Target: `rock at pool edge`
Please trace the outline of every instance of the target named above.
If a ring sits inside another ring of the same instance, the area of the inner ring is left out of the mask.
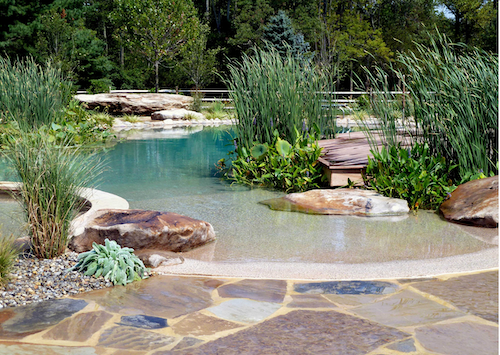
[[[388,216],[405,214],[409,212],[409,208],[406,200],[385,197],[373,191],[357,189],[352,189],[344,188],[342,189],[323,189],[311,190],[306,192],[289,194],[282,198],[267,200],[259,203],[268,205],[271,209],[309,213],[314,214],[337,215],[380,216]]]
[[[211,224],[207,222],[180,215],[175,213],[143,210],[130,210],[104,209],[96,211],[86,226],[83,233],[75,236],[70,240],[69,248],[77,252],[82,252],[90,250],[93,242],[103,245],[105,239],[115,240],[121,247],[129,247],[135,250],[148,249],[182,252],[190,250],[215,240],[215,233]]]
[[[450,198],[441,204],[440,211],[447,220],[460,223],[486,227],[498,227],[499,211],[498,184],[498,176],[494,176],[488,178],[473,180],[458,186],[456,190],[452,193]]]

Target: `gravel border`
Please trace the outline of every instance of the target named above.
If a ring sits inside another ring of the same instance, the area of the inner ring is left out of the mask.
[[[9,282],[4,286],[0,286],[0,308],[21,306],[36,302],[40,302],[45,300],[70,296],[103,288],[112,287],[113,283],[101,277],[86,276],[77,271],[64,272],[77,263],[79,254],[75,252],[69,252],[59,257],[52,259],[39,259],[31,256],[20,256],[16,261],[12,269]]]

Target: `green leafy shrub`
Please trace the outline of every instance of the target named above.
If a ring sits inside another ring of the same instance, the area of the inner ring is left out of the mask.
[[[253,185],[276,188],[288,192],[305,191],[314,188],[319,188],[322,180],[322,168],[317,160],[321,153],[321,149],[311,137],[307,139],[299,135],[293,145],[287,141],[279,138],[275,131],[273,143],[257,143],[250,149],[243,147],[236,148],[237,158],[232,161],[232,166],[228,175],[231,180],[248,185]]]
[[[7,237],[3,237],[0,232],[0,286],[6,284],[9,280],[9,275],[16,258],[18,255],[18,251],[14,245],[14,237],[12,236]]]
[[[81,253],[78,257],[78,263],[67,271],[78,269],[81,272],[88,276],[94,275],[96,277],[103,276],[106,280],[110,280],[115,285],[119,284],[124,285],[140,279],[149,277],[145,274],[148,270],[137,256],[133,254],[134,249],[125,247],[123,248],[114,241],[110,241],[109,239],[105,239],[105,245],[93,243],[93,249],[87,252]]]
[[[217,119],[226,119],[230,118],[229,112],[225,108],[225,107],[224,103],[218,101],[213,103],[208,107],[208,108],[202,111],[202,112],[208,120],[219,118]]]
[[[407,201],[411,209],[437,209],[440,205],[455,188],[450,178],[450,172],[457,166],[448,166],[444,158],[440,156],[432,156],[428,146],[416,144],[411,150],[393,146],[387,149],[383,147],[380,152],[372,150],[373,160],[369,156],[366,171],[363,176],[366,185],[374,189],[381,194],[388,197],[400,198]]]
[[[54,122],[47,126],[43,126],[39,129],[40,133],[47,135],[50,142],[54,142],[60,145],[62,144],[71,146],[87,144],[91,144],[103,142],[114,135],[110,130],[113,123],[113,118],[109,114],[98,112],[86,111],[79,102],[72,100],[64,110],[64,119],[58,123]]]
[[[109,93],[112,88],[114,88],[113,85],[112,81],[108,78],[103,78],[99,79],[96,79],[90,80],[90,88],[86,91],[90,94]]]

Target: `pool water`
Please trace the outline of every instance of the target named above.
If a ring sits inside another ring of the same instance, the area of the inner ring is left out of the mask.
[[[260,188],[251,189],[243,186],[233,185],[219,177],[216,164],[219,159],[228,157],[228,152],[233,149],[232,132],[229,127],[189,128],[133,132],[105,153],[106,169],[97,188],[120,196],[128,200],[131,208],[174,212],[211,223],[216,231],[217,241],[192,251],[185,253],[186,257],[205,261],[234,262],[302,262],[345,264],[375,262],[429,259],[472,253],[497,246],[486,241],[498,232],[493,230],[466,228],[446,222],[433,212],[424,211],[399,217],[382,217],[384,218],[311,215],[292,212],[274,211],[257,202],[283,196],[282,192]],[[13,205],[9,207],[0,207],[0,225],[4,214],[11,221]],[[488,236],[482,240],[476,237],[477,231]]]
[[[99,189],[116,194],[128,200],[131,208],[160,210],[174,212],[209,222],[214,226],[218,240],[202,248],[186,253],[188,257],[209,261],[232,262],[267,261],[304,262],[355,263],[436,258],[473,252],[494,246],[477,239],[461,227],[444,221],[433,212],[420,211],[417,215],[380,218],[312,215],[271,210],[257,202],[268,199],[283,196],[282,192],[259,188],[252,189],[228,183],[217,175],[216,162],[222,158],[227,158],[227,154],[233,147],[230,130],[226,128],[207,128],[200,130],[178,129],[174,131],[159,131],[135,135],[130,139],[120,143],[107,154],[108,168]]]

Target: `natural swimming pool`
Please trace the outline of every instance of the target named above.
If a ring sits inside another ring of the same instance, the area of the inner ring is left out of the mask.
[[[215,165],[220,158],[227,158],[227,152],[233,148],[229,127],[215,127],[197,128],[190,127],[165,130],[146,131],[129,134],[127,138],[105,153],[107,168],[102,177],[99,189],[116,194],[128,200],[131,208],[146,209],[175,212],[209,222],[214,226],[218,240],[204,247],[185,253],[186,257],[207,261],[230,262],[300,262],[348,264],[409,260],[432,259],[477,252],[495,246],[472,236],[469,229],[443,221],[437,214],[425,211],[403,217],[368,218],[362,217],[309,215],[289,212],[273,211],[257,202],[284,195],[283,193],[260,188],[251,189],[231,184],[217,176]]]

